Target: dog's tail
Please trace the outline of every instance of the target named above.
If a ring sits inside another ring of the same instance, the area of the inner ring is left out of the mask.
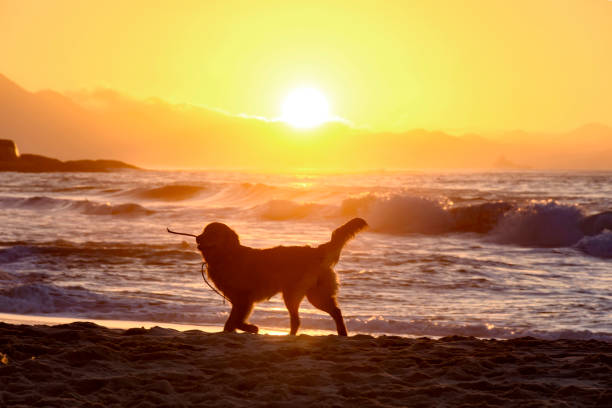
[[[332,266],[338,262],[341,251],[347,242],[357,234],[368,226],[367,222],[361,218],[354,218],[332,232],[331,240],[327,243],[320,246],[320,248],[324,249],[325,253],[324,263],[327,265]]]

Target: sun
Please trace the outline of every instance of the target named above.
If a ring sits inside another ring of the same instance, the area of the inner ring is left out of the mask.
[[[281,107],[281,120],[296,128],[312,128],[320,125],[330,120],[331,118],[329,110],[329,105],[326,98],[323,93],[314,88],[308,87],[300,87],[291,91],[284,100]]]

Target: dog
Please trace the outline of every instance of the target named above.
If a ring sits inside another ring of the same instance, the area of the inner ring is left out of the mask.
[[[196,238],[197,247],[208,266],[207,275],[217,288],[232,304],[231,312],[224,326],[224,331],[233,332],[237,329],[251,333],[258,333],[258,327],[247,322],[255,303],[266,300],[281,292],[290,316],[290,335],[295,335],[300,325],[299,306],[305,296],[314,307],[329,313],[335,322],[338,335],[346,336],[347,332],[337,300],[338,280],[333,268],[339,259],[341,251],[347,242],[367,226],[366,220],[355,218],[333,231],[330,241],[316,247],[304,246],[280,246],[263,249],[253,248],[241,245],[238,234],[225,224],[216,222],[208,224]]]

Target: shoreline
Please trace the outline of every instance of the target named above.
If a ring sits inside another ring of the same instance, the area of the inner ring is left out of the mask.
[[[532,406],[605,406],[612,398],[612,344],[594,340],[540,340],[528,337],[509,340],[481,340],[471,337],[450,336],[439,339],[357,335],[348,337],[299,335],[295,336],[255,335],[244,333],[209,333],[198,330],[180,331],[162,327],[119,329],[111,329],[89,322],[77,322],[55,326],[0,324],[0,406],[210,406],[227,407],[250,406],[337,406]]]
[[[363,335],[377,337],[384,336],[410,339],[427,338],[435,340],[450,336],[457,336],[473,338],[481,340],[493,340],[502,341],[521,338],[530,337],[545,341],[566,340],[588,341],[593,340],[612,344],[612,333],[607,332],[575,331],[563,331],[549,332],[533,330],[522,333],[517,333],[512,336],[495,336],[495,330],[485,334],[481,329],[474,332],[461,327],[454,330],[447,330],[432,332],[414,333],[405,333],[393,331],[361,330],[351,327],[349,321],[348,328],[348,336]],[[223,323],[200,324],[196,323],[177,323],[161,321],[137,320],[125,320],[90,318],[85,316],[47,315],[31,315],[0,312],[0,322],[13,324],[40,325],[54,325],[67,324],[75,322],[90,322],[110,329],[129,329],[135,327],[149,329],[155,327],[166,328],[179,331],[198,330],[209,333],[216,333],[223,332]],[[264,334],[284,336],[289,334],[288,317],[286,326],[265,325],[255,320],[253,322],[259,326],[259,334]],[[336,330],[332,329],[309,328],[301,326],[297,335],[321,336],[336,335]],[[239,329],[237,333],[243,333]]]
[[[119,320],[95,319],[79,317],[27,315],[7,313],[0,313],[0,322],[16,325],[37,325],[52,326],[66,324],[87,322],[110,329],[121,329],[125,330],[133,328],[139,328],[150,329],[155,327],[183,332],[191,330],[198,330],[207,333],[218,333],[223,332],[223,325],[216,325],[212,324],[206,325],[189,324],[158,322],[139,320]],[[259,335],[271,335],[280,336],[288,334],[289,329],[260,327]],[[314,336],[335,335],[335,331],[328,330],[300,329],[299,334]],[[412,338],[415,336],[400,336],[403,337]]]

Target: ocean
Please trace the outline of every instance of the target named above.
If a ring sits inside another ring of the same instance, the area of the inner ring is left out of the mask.
[[[242,244],[257,247],[284,245],[317,245],[329,240],[332,230],[355,216],[364,217],[371,227],[346,245],[336,269],[341,283],[339,301],[350,333],[438,336],[459,335],[503,339],[526,336],[548,339],[562,338],[612,340],[612,216],[604,212],[612,210],[612,172],[380,172],[333,175],[283,175],[206,171],[125,171],[106,173],[0,173],[0,312],[21,315],[160,322],[208,326],[223,325],[231,307],[203,283],[200,258],[192,238],[167,234],[166,227],[197,235],[208,222],[225,222],[239,234]],[[264,328],[288,330],[289,316],[279,295],[257,306],[249,321]],[[303,329],[336,332],[332,318],[303,301],[300,311]]]

